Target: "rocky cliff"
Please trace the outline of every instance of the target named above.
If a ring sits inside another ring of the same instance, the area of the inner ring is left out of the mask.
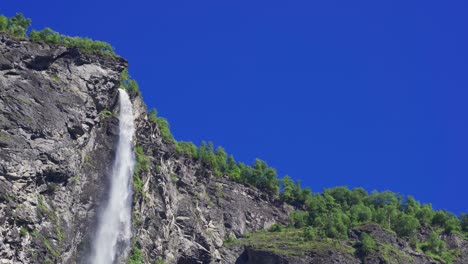
[[[77,50],[23,41],[18,41],[2,35],[0,41],[0,223],[0,263],[35,263],[61,261],[72,262],[81,258],[86,251],[95,221],[95,210],[105,193],[106,179],[111,164],[118,133],[118,120],[109,115],[107,111],[115,111],[120,72],[127,66],[125,60],[83,55]]]
[[[52,46],[47,44],[16,40],[1,34],[0,42],[0,263],[71,263],[80,262],[85,263],[96,221],[96,211],[106,194],[106,186],[117,140],[118,121],[113,115],[118,111],[116,103],[121,71],[128,65],[124,59],[84,54],[78,50]],[[145,260],[149,263],[161,257],[170,262],[189,263],[234,262],[237,257],[235,250],[225,250],[221,247],[226,238],[268,227],[276,222],[286,223],[288,206],[280,205],[277,200],[260,192],[221,178],[212,177],[210,172],[191,159],[176,155],[173,144],[163,142],[157,127],[147,120],[145,105],[137,94],[133,94],[137,132],[136,144],[141,145],[151,161],[151,169],[141,174],[144,185],[141,195],[136,198],[134,208],[135,242],[143,251]]]
[[[118,136],[117,102],[120,74],[127,66],[127,62],[120,58],[82,53],[78,50],[22,40],[16,40],[0,34],[0,263],[86,263],[96,222],[96,212],[107,193],[108,173],[112,164]],[[233,243],[227,247],[225,240],[270,227],[274,223],[287,223],[291,206],[282,203],[275,197],[223,178],[215,177],[210,170],[191,158],[177,153],[173,142],[165,142],[157,125],[148,120],[145,106],[138,93],[132,95],[137,132],[134,144],[142,147],[143,154],[149,161],[148,169],[140,171],[141,187],[135,194],[133,210],[134,248],[140,249],[145,263],[154,263],[161,258],[167,263],[385,263],[431,263],[433,259],[410,249],[407,242],[372,225],[353,230],[355,238],[361,232],[373,233],[377,240],[392,246],[366,258],[357,258],[352,250],[353,237],[339,247],[326,241],[313,245],[305,250],[282,242],[273,248],[260,247],[261,240],[251,243]],[[451,248],[460,251],[458,263],[467,263],[468,242],[457,236],[445,238]],[[271,241],[267,241],[268,245],[276,245]]]

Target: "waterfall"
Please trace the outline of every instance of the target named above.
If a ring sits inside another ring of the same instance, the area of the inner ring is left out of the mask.
[[[119,115],[119,138],[115,160],[113,165],[111,178],[109,182],[110,185],[108,199],[101,212],[100,212],[96,235],[93,246],[93,250],[90,263],[101,264],[120,262],[118,258],[127,257],[132,238],[131,229],[132,225],[131,220],[132,187],[131,181],[135,162],[135,157],[132,148],[132,139],[134,135],[134,120],[132,108],[132,104],[128,95],[124,90],[119,89],[120,114]]]

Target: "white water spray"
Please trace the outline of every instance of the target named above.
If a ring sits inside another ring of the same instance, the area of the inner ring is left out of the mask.
[[[131,241],[131,212],[132,190],[131,180],[135,163],[135,157],[132,148],[132,139],[134,135],[134,120],[131,102],[127,93],[123,90],[119,89],[120,112],[119,117],[119,138],[116,156],[113,166],[110,182],[109,196],[107,203],[100,214],[96,236],[94,242],[91,263],[98,264],[110,264],[118,262],[120,257],[126,257]]]

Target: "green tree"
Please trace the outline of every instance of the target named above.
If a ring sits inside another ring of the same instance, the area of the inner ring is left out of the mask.
[[[206,143],[204,140],[199,148],[198,155],[198,156],[201,162],[206,166],[212,169],[216,169],[216,160],[215,156],[213,152],[214,147],[212,142]]]
[[[9,23],[8,28],[9,33],[16,37],[23,38],[27,35],[26,34],[28,28],[31,24],[31,19],[27,18],[24,17],[22,13],[17,13],[17,14],[9,19]]]
[[[285,177],[281,179],[282,191],[281,195],[280,193],[280,197],[284,202],[288,203],[292,203],[295,197],[293,195],[294,188],[295,188],[293,180],[287,175]]]
[[[237,166],[235,166],[231,169],[229,169],[229,176],[232,180],[237,182],[241,182],[241,169]]]
[[[360,240],[357,245],[357,252],[356,252],[359,257],[364,257],[371,253],[371,252],[375,251],[376,247],[376,245],[375,241],[369,234],[365,233],[361,233],[360,238]]]
[[[157,117],[156,121],[160,131],[162,137],[164,141],[169,142],[175,142],[174,138],[170,130],[170,127],[168,122],[167,119],[161,117]]]
[[[419,202],[415,200],[412,196],[408,196],[406,200],[404,201],[403,206],[403,211],[408,214],[416,216],[419,213],[421,206]]]
[[[55,44],[59,44],[62,42],[62,38],[59,33],[47,27],[40,31],[37,31],[33,30],[30,34],[30,39],[34,41],[38,41],[50,43]]]
[[[308,210],[309,214],[309,222],[312,224],[315,220],[316,217],[323,215],[328,212],[327,205],[327,203],[322,195],[316,194],[315,194],[306,201],[306,209]]]
[[[432,224],[441,227],[445,227],[446,223],[449,219],[450,218],[448,214],[445,211],[439,210],[435,212],[432,219]]]
[[[467,232],[468,232],[468,213],[462,213],[460,216],[460,223],[462,231]]]
[[[303,188],[300,192],[299,198],[296,198],[297,202],[296,204],[297,206],[301,206],[305,205],[305,203],[311,196],[312,198],[312,192],[310,188]]]
[[[252,178],[252,168],[249,166],[248,166],[242,162],[239,162],[238,165],[240,172],[240,182],[245,183],[251,184],[250,183],[250,178]]]
[[[369,222],[372,218],[372,210],[368,207],[363,204],[357,204],[359,205],[354,205],[350,210],[351,215],[351,219],[354,224],[364,223]]]
[[[231,154],[228,158],[227,164],[228,170],[228,174],[229,176],[233,181],[240,182],[240,179],[241,171],[234,158]]]
[[[459,231],[461,230],[459,220],[454,216],[450,216],[446,222],[445,223],[444,228],[444,232],[447,234],[452,234],[454,230],[455,231]]]
[[[366,198],[368,197],[368,194],[366,190],[362,188],[354,188],[351,193],[351,195],[350,199],[351,203],[350,205],[356,205],[362,203],[364,203]]]
[[[369,197],[370,202],[373,204],[377,207],[383,207],[387,206],[396,207],[394,208],[399,207],[400,201],[401,201],[401,197],[396,197],[398,196],[394,193],[389,191],[385,191],[380,193],[373,191]]]
[[[134,81],[133,79],[128,81],[128,86],[127,90],[133,93],[138,93],[139,91],[139,86],[135,79]]]
[[[127,83],[130,78],[130,76],[127,68],[126,68],[121,72],[120,79],[120,85],[121,87],[126,89],[128,86],[128,84]]]
[[[349,217],[341,211],[337,211],[332,213],[325,216],[325,221],[323,222],[324,226],[323,228],[326,236],[330,238],[339,239],[347,239],[348,237],[348,226],[350,222]]]
[[[315,229],[313,227],[309,226],[305,228],[303,234],[304,240],[308,241],[312,241],[315,240],[317,234]]]
[[[279,224],[274,224],[270,227],[269,231],[272,232],[281,232],[283,230],[283,226]]]
[[[157,124],[157,110],[153,108],[149,113],[148,116],[148,120],[153,123],[156,124]]]
[[[419,220],[414,217],[415,216],[405,214],[401,214],[397,219],[393,227],[393,230],[400,236],[404,237],[408,237],[412,236],[416,234],[417,230],[420,226]]]
[[[348,187],[342,186],[341,186],[325,190],[324,193],[329,195],[333,197],[336,203],[337,203],[344,209],[349,209],[349,205],[351,204],[351,192]]]
[[[136,80],[132,79],[131,75],[129,74],[128,69],[124,69],[121,73],[120,80],[120,87],[127,90],[129,92],[138,94],[139,92],[139,86]],[[76,46],[85,50],[92,51],[93,49],[93,42],[89,39],[74,39],[73,42],[73,46]],[[98,48],[98,52],[102,49]]]
[[[394,204],[388,204],[383,207],[377,208],[373,214],[373,218],[375,222],[381,225],[386,228],[392,228],[392,227],[395,223],[399,214],[399,212],[397,208]]]
[[[192,142],[188,142],[180,141],[182,142],[177,142],[176,147],[176,149],[177,153],[186,155],[187,156],[193,158],[197,158],[197,148]]]
[[[440,239],[438,234],[436,232],[432,232],[428,239],[421,247],[421,249],[425,252],[431,252],[437,255],[439,255],[443,253],[445,251],[446,247],[445,242]]]
[[[416,215],[420,222],[425,225],[428,226],[431,224],[433,216],[434,216],[434,211],[431,204],[423,204],[421,208],[417,213]]]
[[[253,169],[253,173],[252,175],[250,184],[251,184],[262,190],[264,190],[273,194],[279,194],[279,180],[277,179],[277,175],[276,170],[268,166],[266,162],[259,159],[256,159]]]
[[[220,145],[216,150],[214,154],[215,155],[217,171],[218,171],[218,176],[223,176],[222,174],[226,173],[228,169],[227,160],[227,154],[225,150]]]
[[[227,162],[228,169],[229,171],[235,168],[236,166],[237,168],[237,164],[235,160],[233,155],[229,155]]]
[[[6,32],[8,27],[8,18],[6,16],[2,15],[0,15],[0,32]]]
[[[307,225],[307,219],[308,215],[307,212],[296,210],[292,212],[291,212],[289,216],[289,222],[290,226],[292,226],[296,228],[299,228],[303,227]]]

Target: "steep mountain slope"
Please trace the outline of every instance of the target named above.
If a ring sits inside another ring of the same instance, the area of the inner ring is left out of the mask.
[[[123,59],[111,59],[100,56],[85,56],[75,49],[69,49],[24,41],[17,41],[5,35],[0,35],[0,148],[0,259],[7,262],[37,263],[62,259],[66,262],[80,258],[83,251],[87,246],[95,218],[94,211],[105,193],[106,176],[112,163],[114,148],[117,138],[118,120],[105,114],[105,109],[114,110],[116,103],[120,72],[127,66]]]
[[[96,226],[96,211],[106,196],[108,179],[117,141],[118,119],[114,116],[118,111],[117,92],[121,79],[120,75],[127,65],[126,61],[118,57],[85,53],[80,50],[24,40],[18,40],[2,34],[0,38],[0,263],[87,263],[91,240]],[[349,233],[349,240],[327,239],[304,240],[301,228],[273,232],[261,230],[289,222],[288,215],[296,208],[281,201],[277,196],[232,181],[227,177],[220,177],[208,166],[195,159],[176,151],[174,142],[166,140],[157,124],[149,120],[145,106],[138,92],[131,93],[135,116],[138,169],[133,182],[135,188],[133,214],[134,236],[132,263],[254,263],[429,263],[438,261],[412,248],[408,240],[400,238],[395,234],[374,224],[365,224],[355,228]],[[468,242],[459,235],[453,234],[442,237],[449,248],[457,251],[456,263],[468,263]],[[376,249],[364,257],[355,252],[363,232],[375,238]],[[430,234],[421,229],[417,236],[427,238]]]
[[[13,39],[6,35],[0,35],[0,134],[0,259],[2,263],[85,262],[96,221],[95,211],[106,194],[106,184],[115,149],[118,121],[112,114],[116,109],[117,91],[120,81],[120,74],[126,66],[126,62],[118,58],[83,54],[78,50]],[[142,145],[146,154],[151,155],[152,169],[141,174],[144,185],[141,195],[135,195],[135,235],[147,261],[160,257],[187,262],[198,260],[207,262],[225,258],[235,259],[235,255],[228,252],[222,257],[220,252],[225,236],[266,228],[275,222],[287,223],[287,206],[275,206],[279,201],[260,192],[226,180],[210,177],[209,173],[192,160],[175,156],[173,145],[163,143],[158,129],[147,120],[145,107],[139,96],[133,93],[133,97],[137,126],[137,144]]]

